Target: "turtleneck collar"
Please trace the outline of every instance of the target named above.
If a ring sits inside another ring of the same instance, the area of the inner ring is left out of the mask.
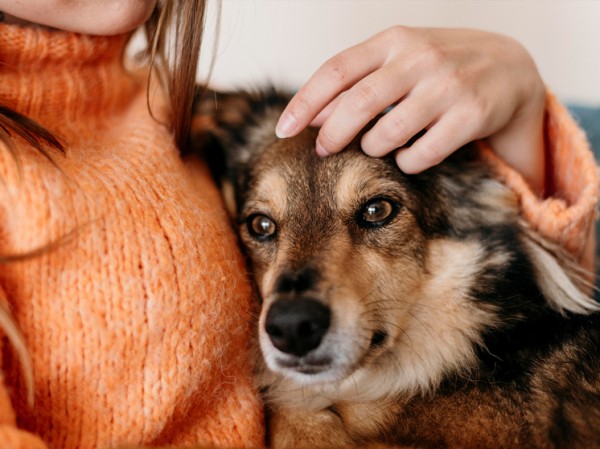
[[[62,135],[70,123],[100,120],[126,104],[140,84],[139,78],[131,76],[123,65],[124,49],[130,35],[106,36],[89,36],[42,28],[0,24],[0,103],[37,121],[52,131]]]

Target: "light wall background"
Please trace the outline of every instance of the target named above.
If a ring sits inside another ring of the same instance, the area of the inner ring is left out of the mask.
[[[600,105],[600,0],[222,0],[220,30],[217,34],[218,0],[210,0],[201,66],[201,76],[206,77],[213,56],[214,62],[209,84],[217,88],[231,88],[262,84],[267,80],[286,87],[297,88],[327,59],[340,51],[365,39],[379,31],[396,24],[416,26],[464,27],[485,29],[509,35],[520,41],[533,56],[546,83],[562,100],[587,105]]]

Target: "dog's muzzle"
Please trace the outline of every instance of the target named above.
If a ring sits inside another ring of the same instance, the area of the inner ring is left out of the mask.
[[[319,301],[307,298],[279,299],[272,304],[268,311],[265,322],[265,330],[275,348],[284,353],[302,357],[319,346],[330,325],[331,311],[329,307]]]

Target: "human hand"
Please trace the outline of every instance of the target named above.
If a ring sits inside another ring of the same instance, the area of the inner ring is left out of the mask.
[[[278,137],[292,137],[308,125],[321,126],[316,143],[316,152],[323,156],[340,152],[367,123],[388,107],[393,106],[362,138],[361,145],[366,154],[379,157],[394,151],[397,164],[405,173],[417,173],[437,164],[466,143],[486,137],[493,149],[509,164],[519,171],[538,194],[543,191],[545,169],[543,131],[545,88],[532,58],[518,42],[505,36],[476,30],[419,28],[397,26],[386,30],[328,60],[295,95],[280,118],[277,128]],[[401,148],[423,129],[427,131],[409,147]]]

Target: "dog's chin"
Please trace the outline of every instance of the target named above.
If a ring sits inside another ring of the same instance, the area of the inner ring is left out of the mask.
[[[269,370],[276,374],[281,375],[299,385],[309,385],[334,384],[339,382],[346,378],[354,372],[360,359],[360,354],[344,350],[333,352],[325,350],[318,350],[301,357],[283,353],[269,345],[263,348],[264,359]]]
[[[315,364],[305,361],[300,358],[292,362],[288,360],[275,357],[272,359],[266,359],[267,366],[274,373],[279,374],[300,385],[315,385],[332,383],[336,383],[348,376],[352,370],[347,367],[338,365],[331,363],[323,364],[319,363]]]
[[[324,342],[316,349],[301,357],[291,354],[283,353],[274,347],[265,333],[260,335],[260,345],[266,365],[271,372],[284,377],[299,385],[310,385],[337,384],[350,376],[361,366],[374,360],[384,351],[386,345],[382,342],[388,343],[387,333],[381,332],[376,332],[371,341],[370,346],[363,348],[364,340],[349,338],[347,333],[331,332],[327,336]]]

